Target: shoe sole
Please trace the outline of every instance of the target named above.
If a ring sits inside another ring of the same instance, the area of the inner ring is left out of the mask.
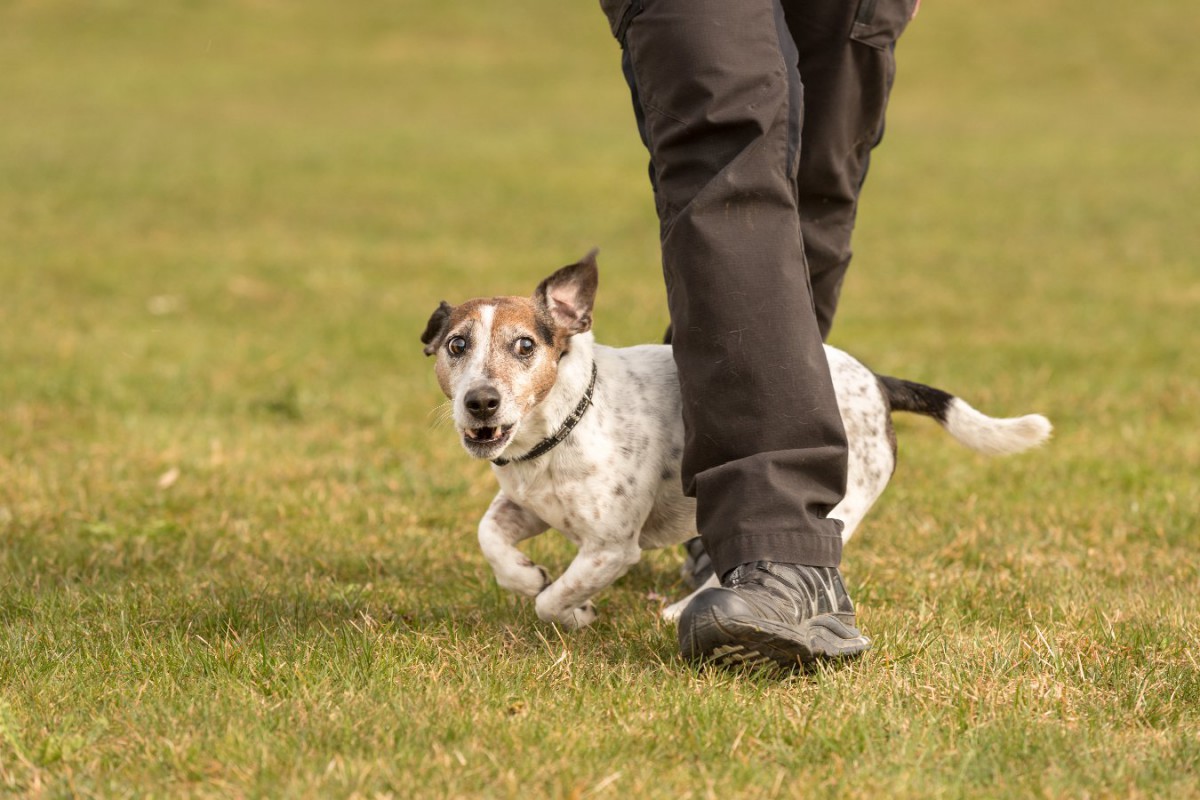
[[[871,648],[871,641],[856,628],[846,624],[832,614],[820,615],[793,626],[767,621],[728,616],[715,609],[708,609],[696,615],[690,626],[690,635],[680,631],[680,648],[684,657],[728,668],[752,668],[773,664],[785,669],[811,666],[820,661],[836,661],[857,657]]]

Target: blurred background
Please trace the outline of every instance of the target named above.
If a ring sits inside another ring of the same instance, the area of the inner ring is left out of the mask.
[[[495,489],[486,465],[469,462],[437,410],[442,400],[417,338],[438,301],[530,292],[541,278],[595,246],[602,248],[597,338],[615,346],[658,340],[666,323],[653,204],[616,47],[595,2],[412,0],[336,3],[311,0],[0,0],[0,585],[10,655],[4,670],[9,787],[112,775],[106,759],[138,740],[162,787],[171,786],[173,737],[242,765],[227,732],[186,725],[188,705],[168,691],[138,701],[136,671],[169,676],[255,718],[264,730],[290,726],[232,687],[195,677],[205,649],[185,633],[259,643],[265,653],[307,636],[337,664],[361,614],[382,621],[392,657],[419,652],[410,674],[444,676],[439,702],[457,722],[453,693],[467,694],[475,679],[455,673],[457,633],[434,646],[421,637],[468,619],[484,632],[461,634],[483,653],[510,622],[537,658],[533,613],[495,590],[474,542],[474,524]],[[875,152],[859,216],[856,253],[832,341],[880,371],[941,385],[996,415],[1043,411],[1057,424],[1054,444],[1019,461],[989,462],[962,453],[924,421],[900,422],[901,464],[894,485],[847,554],[856,597],[884,655],[931,597],[959,597],[934,619],[996,619],[1001,635],[1024,636],[1025,604],[1050,603],[1071,634],[1073,611],[1140,614],[1165,606],[1190,614],[1166,623],[1165,641],[1195,636],[1196,518],[1200,461],[1200,224],[1200,13],[1178,0],[977,3],[927,0],[897,48],[899,66],[884,143]],[[646,593],[677,594],[676,554],[656,554],[606,597],[612,618],[595,668],[673,658],[671,633],[654,627]],[[300,758],[325,758],[340,746],[316,736],[223,777],[242,789],[266,778],[308,786]],[[434,722],[409,729],[424,753],[449,735]],[[538,556],[564,564],[570,550],[547,541]],[[181,643],[178,664],[154,647],[162,637]],[[77,655],[88,637],[100,643],[96,662]],[[99,733],[78,720],[99,715],[109,721]]]

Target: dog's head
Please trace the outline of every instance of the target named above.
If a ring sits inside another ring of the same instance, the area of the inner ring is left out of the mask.
[[[500,297],[473,299],[455,307],[443,301],[433,313],[421,338],[426,355],[436,355],[435,370],[440,387],[452,403],[454,421],[469,454],[478,458],[497,458],[516,434],[526,416],[547,397],[557,378],[559,361],[570,349],[571,337],[590,331],[598,277],[595,249],[577,263],[564,267],[541,282],[531,297]]]

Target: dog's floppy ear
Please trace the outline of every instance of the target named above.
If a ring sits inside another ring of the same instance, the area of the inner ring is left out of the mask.
[[[598,284],[597,249],[593,249],[579,262],[562,268],[541,282],[534,294],[533,298],[538,307],[549,313],[557,325],[572,335],[589,331],[592,325],[592,313]]]
[[[425,345],[424,350],[426,356],[432,355],[438,348],[448,329],[452,308],[446,301],[442,301],[437,309],[433,312],[421,337],[421,342]]]

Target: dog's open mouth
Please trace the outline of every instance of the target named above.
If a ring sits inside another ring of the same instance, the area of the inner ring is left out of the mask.
[[[465,444],[469,447],[493,449],[501,445],[507,441],[513,430],[514,425],[504,426],[485,426],[464,429],[463,436]]]

